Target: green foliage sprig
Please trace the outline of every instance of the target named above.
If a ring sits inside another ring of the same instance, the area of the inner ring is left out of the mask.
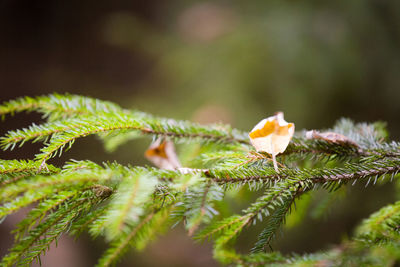
[[[331,196],[344,186],[360,182],[370,185],[392,181],[400,171],[400,143],[386,141],[387,135],[382,123],[368,124],[356,124],[344,118],[331,130],[350,139],[353,143],[334,142],[327,140],[305,138],[304,132],[297,133],[284,153],[276,158],[282,165],[277,173],[268,155],[255,152],[249,143],[246,133],[224,125],[204,125],[156,117],[142,112],[124,109],[112,103],[82,96],[53,94],[34,98],[26,97],[0,104],[1,117],[24,111],[41,113],[46,121],[39,125],[33,124],[27,128],[10,131],[0,138],[0,144],[3,150],[13,149],[29,141],[44,143],[34,160],[0,160],[0,220],[24,207],[35,205],[14,230],[15,244],[1,262],[1,266],[28,265],[46,251],[51,243],[65,232],[77,236],[86,230],[94,237],[103,236],[110,245],[98,262],[98,266],[115,265],[130,248],[142,249],[159,234],[182,221],[189,235],[201,240],[214,238],[214,255],[220,262],[241,266],[285,265],[326,263],[338,265],[354,262],[383,262],[400,258],[391,248],[399,246],[400,206],[398,202],[383,208],[364,221],[357,230],[354,238],[344,243],[342,248],[308,255],[282,255],[277,252],[269,252],[271,243],[297,200],[302,198],[304,194],[313,194],[315,189],[327,190]],[[47,163],[54,157],[70,149],[76,139],[95,134],[108,150],[112,150],[133,138],[160,137],[184,144],[202,144],[197,154],[186,160],[191,165],[173,170],[106,163],[99,165],[90,161],[69,161],[58,167]],[[249,207],[238,213],[227,214],[226,208],[222,207],[226,194],[236,197],[241,188],[263,192]],[[264,226],[250,254],[237,254],[234,249],[235,240],[245,228],[259,222]],[[386,258],[373,258],[369,252],[378,248],[387,250]]]

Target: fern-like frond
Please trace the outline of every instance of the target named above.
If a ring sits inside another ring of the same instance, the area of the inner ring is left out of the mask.
[[[221,201],[223,197],[223,191],[221,187],[215,184],[210,181],[208,183],[204,183],[204,178],[198,180],[199,183],[193,185],[184,191],[178,202],[175,206],[176,208],[173,217],[178,223],[180,220],[184,220],[185,226],[188,231],[189,236],[193,235],[193,234],[198,228],[202,223],[209,223],[214,216],[219,214],[217,210],[216,210],[214,205],[216,201]]]
[[[164,229],[168,225],[167,223],[171,210],[171,206],[167,206],[157,211],[153,211],[148,214],[142,216],[142,218],[134,224],[129,226],[129,231],[124,232],[115,240],[111,243],[109,248],[105,252],[100,259],[97,266],[107,266],[114,265],[122,256],[129,248],[134,247],[139,250],[145,247],[146,244],[153,239],[156,234],[159,230]]]
[[[110,208],[106,215],[107,219],[106,231],[106,235],[109,240],[115,239],[116,237],[124,232],[128,231],[127,225],[131,225],[136,223],[144,212],[145,204],[151,200],[151,196],[155,189],[158,180],[144,172],[137,172],[125,177],[118,187],[115,194],[113,196],[110,204]]]
[[[289,198],[283,198],[283,204],[276,208],[271,214],[268,218],[265,223],[266,227],[263,230],[259,235],[258,240],[255,245],[252,249],[252,252],[260,252],[265,251],[267,246],[270,246],[270,243],[274,236],[278,228],[283,224],[289,210],[291,206],[294,201],[294,197]]]
[[[387,206],[374,213],[367,219],[363,221],[361,225],[357,228],[356,233],[356,239],[367,243],[368,244],[377,244],[381,243],[394,242],[398,243],[400,240],[400,201],[395,203]]]
[[[231,240],[237,237],[246,225],[248,225],[251,220],[251,215],[247,214],[242,216],[234,215],[225,219],[213,223],[202,230],[194,237],[197,239],[205,239],[213,237],[217,239],[216,240],[217,246],[223,246]]]

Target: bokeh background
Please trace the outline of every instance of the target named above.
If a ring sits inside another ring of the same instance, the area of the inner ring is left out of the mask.
[[[284,111],[287,120],[295,123],[297,129],[317,129],[330,127],[342,116],[358,121],[386,121],[392,139],[400,140],[400,0],[311,1],[262,0],[244,1],[154,1],[121,1],[58,1],[0,0],[0,102],[25,95],[35,96],[54,92],[80,94],[113,101],[127,108],[131,107],[158,115],[206,123],[223,122],[248,131],[261,119],[278,111]],[[337,244],[351,233],[357,223],[371,212],[394,200],[396,195],[392,184],[365,189],[363,185],[351,187],[351,193],[336,200],[330,214],[319,220],[310,215],[301,224],[285,230],[274,248],[286,252],[310,252]],[[120,266],[219,266],[212,258],[210,243],[196,244],[178,227],[154,243],[142,253],[131,252]],[[84,235],[78,242],[68,237],[62,237],[57,249],[52,249],[43,260],[43,266],[92,266],[105,246],[102,240],[93,241]],[[151,140],[131,142],[108,155],[95,138],[86,138],[75,143],[74,147],[60,161],[68,159],[91,159],[97,162],[116,160],[122,163],[147,164],[142,153]],[[5,254],[13,238],[8,233],[23,214],[17,214],[6,219],[0,226],[0,256]],[[36,113],[7,118],[0,126],[1,133],[42,120]],[[30,158],[39,150],[39,145],[29,145],[25,148],[11,152],[1,152],[1,158]],[[238,250],[246,251],[256,239],[257,231],[249,231],[244,234]],[[245,195],[243,201],[251,199],[252,195]]]

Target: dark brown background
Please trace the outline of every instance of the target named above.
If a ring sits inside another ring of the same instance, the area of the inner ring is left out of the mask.
[[[339,117],[348,117],[358,121],[387,121],[391,139],[400,139],[400,125],[398,117],[400,109],[400,2],[395,0],[339,1],[324,3],[313,1],[214,1],[207,2],[187,1],[16,1],[1,0],[0,8],[0,102],[25,95],[33,96],[55,92],[81,94],[113,101],[125,107],[132,107],[164,116],[205,122],[223,121],[244,130],[252,128],[260,119],[280,110],[284,111],[288,121],[295,122],[297,129],[329,128]],[[369,213],[394,199],[392,185],[365,189],[361,186],[352,188],[350,196],[338,204],[327,220],[317,221],[310,218],[302,225],[287,231],[277,247],[287,252],[314,251],[339,242],[344,233],[351,234],[354,226]],[[212,259],[210,246],[195,244],[178,228],[152,245],[142,255],[132,252],[120,266],[132,266],[134,261],[137,266],[211,266],[216,264]],[[101,240],[93,242],[85,236],[78,243],[67,237],[45,257],[44,266],[91,266],[105,247]],[[122,163],[144,164],[143,151],[150,141],[131,142],[112,154],[106,154],[95,138],[88,138],[77,142],[72,150],[64,155],[58,162],[69,159],[91,159],[98,162],[115,159]],[[33,121],[40,122],[40,116],[35,113],[8,118],[0,125],[0,132],[29,125]],[[10,245],[11,237],[7,235],[21,214],[8,217],[0,227],[0,254],[4,254]],[[39,148],[38,144],[12,152],[1,152],[1,158],[31,158]],[[246,251],[258,233],[250,231],[243,238],[241,250]]]

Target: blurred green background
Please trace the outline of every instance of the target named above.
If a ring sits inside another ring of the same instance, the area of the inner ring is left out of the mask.
[[[400,0],[311,1],[153,1],[38,1],[2,0],[0,4],[0,101],[27,95],[32,96],[55,92],[80,94],[113,101],[127,108],[133,108],[159,115],[180,119],[187,119],[203,123],[223,122],[244,130],[249,130],[259,121],[277,111],[284,111],[286,120],[295,123],[297,129],[317,129],[331,127],[339,117],[347,117],[357,121],[387,121],[391,139],[400,139],[400,127]],[[338,203],[327,218],[316,221],[310,214],[303,224],[286,231],[275,246],[285,252],[309,252],[339,243],[363,217],[395,198],[393,184],[376,188],[352,187],[349,195],[333,201]],[[120,266],[218,266],[212,259],[210,244],[194,244],[181,229],[177,228],[147,249],[143,254],[131,253]],[[150,164],[143,159],[143,152],[151,140],[131,142],[108,155],[94,137],[76,142],[72,150],[64,154],[62,159],[91,159],[95,161],[116,160],[122,163]],[[67,266],[92,266],[105,245],[100,240],[93,242],[85,237],[77,242],[64,237],[57,250],[51,250],[43,262],[45,266]],[[29,125],[33,121],[40,122],[40,115],[28,114],[9,118],[0,125],[0,131],[3,135],[7,130]],[[0,227],[0,255],[4,254],[12,238],[7,234],[22,214],[7,219]],[[31,145],[26,148],[11,152],[1,152],[1,158],[30,158],[39,150],[39,145]],[[244,236],[239,250],[246,251],[256,239],[257,231],[250,230]],[[244,203],[253,197],[246,195]]]

